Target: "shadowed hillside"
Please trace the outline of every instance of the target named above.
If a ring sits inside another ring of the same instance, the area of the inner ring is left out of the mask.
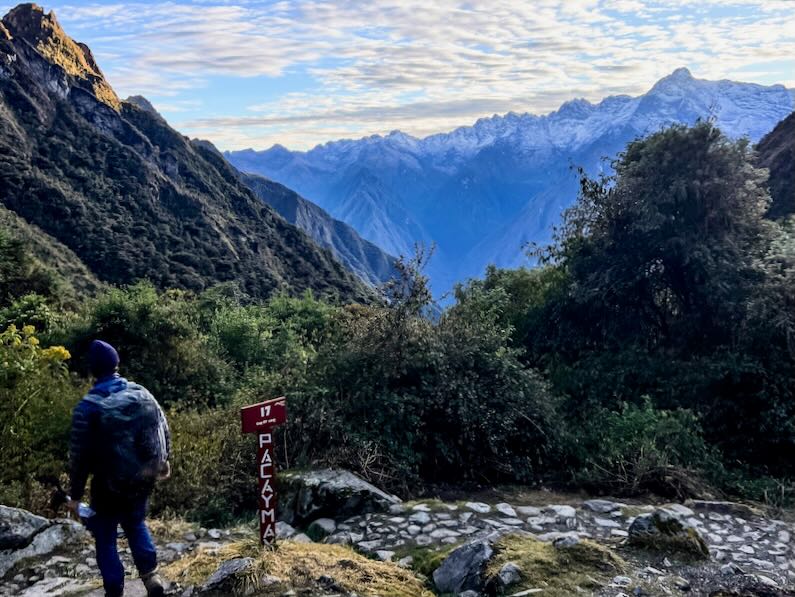
[[[86,47],[65,36],[54,16],[28,3],[12,10],[3,20],[0,41],[0,202],[71,249],[101,281],[119,284],[147,278],[162,288],[174,287],[199,290],[223,281],[237,281],[250,296],[263,297],[282,290],[298,292],[308,289],[349,300],[366,297],[367,290],[328,253],[317,245],[256,198],[239,180],[236,172],[219,155],[193,143],[169,127],[161,117],[136,105],[118,101]]]

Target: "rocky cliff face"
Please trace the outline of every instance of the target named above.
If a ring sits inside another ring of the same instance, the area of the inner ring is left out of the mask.
[[[88,48],[68,38],[53,15],[29,4],[17,7],[4,17],[0,41],[0,203],[73,251],[101,281],[120,284],[148,278],[161,288],[176,287],[199,290],[220,282],[234,281],[253,297],[264,297],[281,290],[298,292],[308,289],[350,300],[366,299],[369,295],[363,285],[325,250],[255,197],[239,179],[236,171],[216,152],[189,141],[141,103],[120,102],[103,77]]]
[[[45,13],[43,9],[35,4],[27,3],[18,6],[10,11],[2,20],[10,40],[16,39],[19,43],[28,44],[50,63],[60,66],[65,72],[74,78],[74,83],[88,90],[101,101],[116,110],[120,109],[120,101],[97,65],[90,50],[86,45],[73,41],[61,28],[53,12]]]

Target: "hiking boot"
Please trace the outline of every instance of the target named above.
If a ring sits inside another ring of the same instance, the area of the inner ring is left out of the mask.
[[[163,597],[165,594],[165,586],[156,569],[140,577],[146,589],[148,597]]]

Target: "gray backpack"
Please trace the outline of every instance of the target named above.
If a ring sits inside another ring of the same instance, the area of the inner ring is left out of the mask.
[[[89,393],[86,398],[100,407],[99,453],[95,476],[99,476],[111,492],[122,495],[134,496],[151,490],[166,464],[169,454],[169,431],[164,413],[155,399],[144,387],[130,382],[125,389],[109,394]]]

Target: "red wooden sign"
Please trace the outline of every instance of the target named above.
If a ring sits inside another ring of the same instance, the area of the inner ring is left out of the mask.
[[[243,433],[255,433],[263,429],[268,429],[276,425],[283,424],[286,420],[286,397],[282,397],[241,408],[242,430]]]
[[[276,537],[276,508],[275,465],[273,445],[273,426],[286,422],[286,399],[283,397],[246,407],[241,409],[242,431],[246,433],[258,433],[258,444],[257,471],[259,491],[258,498],[260,533],[261,544],[272,544]]]

